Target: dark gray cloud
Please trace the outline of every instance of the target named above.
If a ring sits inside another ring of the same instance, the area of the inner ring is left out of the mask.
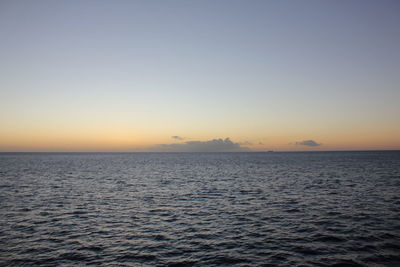
[[[313,140],[306,140],[299,142],[295,142],[295,145],[309,146],[312,147],[320,146],[321,144],[316,142]]]
[[[186,138],[179,136],[171,136],[172,139],[179,140],[183,140]]]
[[[215,139],[207,141],[190,141],[182,143],[168,144],[160,144],[152,147],[148,150],[154,151],[163,152],[233,152],[250,151],[250,149],[246,147],[243,147],[240,143],[236,143],[232,142],[228,137],[224,139]]]

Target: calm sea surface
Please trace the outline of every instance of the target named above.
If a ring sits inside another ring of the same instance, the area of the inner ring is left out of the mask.
[[[0,266],[71,266],[84,265],[107,266],[337,266],[400,266],[400,152],[387,152],[235,153],[168,153],[92,154],[0,154]]]

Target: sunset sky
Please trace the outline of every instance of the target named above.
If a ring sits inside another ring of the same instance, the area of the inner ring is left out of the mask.
[[[308,1],[207,0],[191,1],[101,1],[87,0],[55,1],[1,0],[0,9],[0,151],[263,151],[400,149],[400,0]]]

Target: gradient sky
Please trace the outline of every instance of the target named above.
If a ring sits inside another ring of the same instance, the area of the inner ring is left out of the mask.
[[[94,1],[89,0],[55,1],[38,1],[1,0],[0,6],[0,151],[142,151],[172,144],[197,141],[213,143],[209,140],[229,137],[232,142],[256,150],[327,150],[400,149],[400,2],[396,0],[278,1],[233,0],[193,1]],[[320,145],[311,146],[305,141],[313,141]]]

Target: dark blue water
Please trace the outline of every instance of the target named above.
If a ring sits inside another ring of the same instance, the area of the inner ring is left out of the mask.
[[[107,266],[337,266],[400,266],[400,152],[316,152],[312,153],[178,153],[84,154],[0,154],[0,266],[69,266],[84,265]]]

